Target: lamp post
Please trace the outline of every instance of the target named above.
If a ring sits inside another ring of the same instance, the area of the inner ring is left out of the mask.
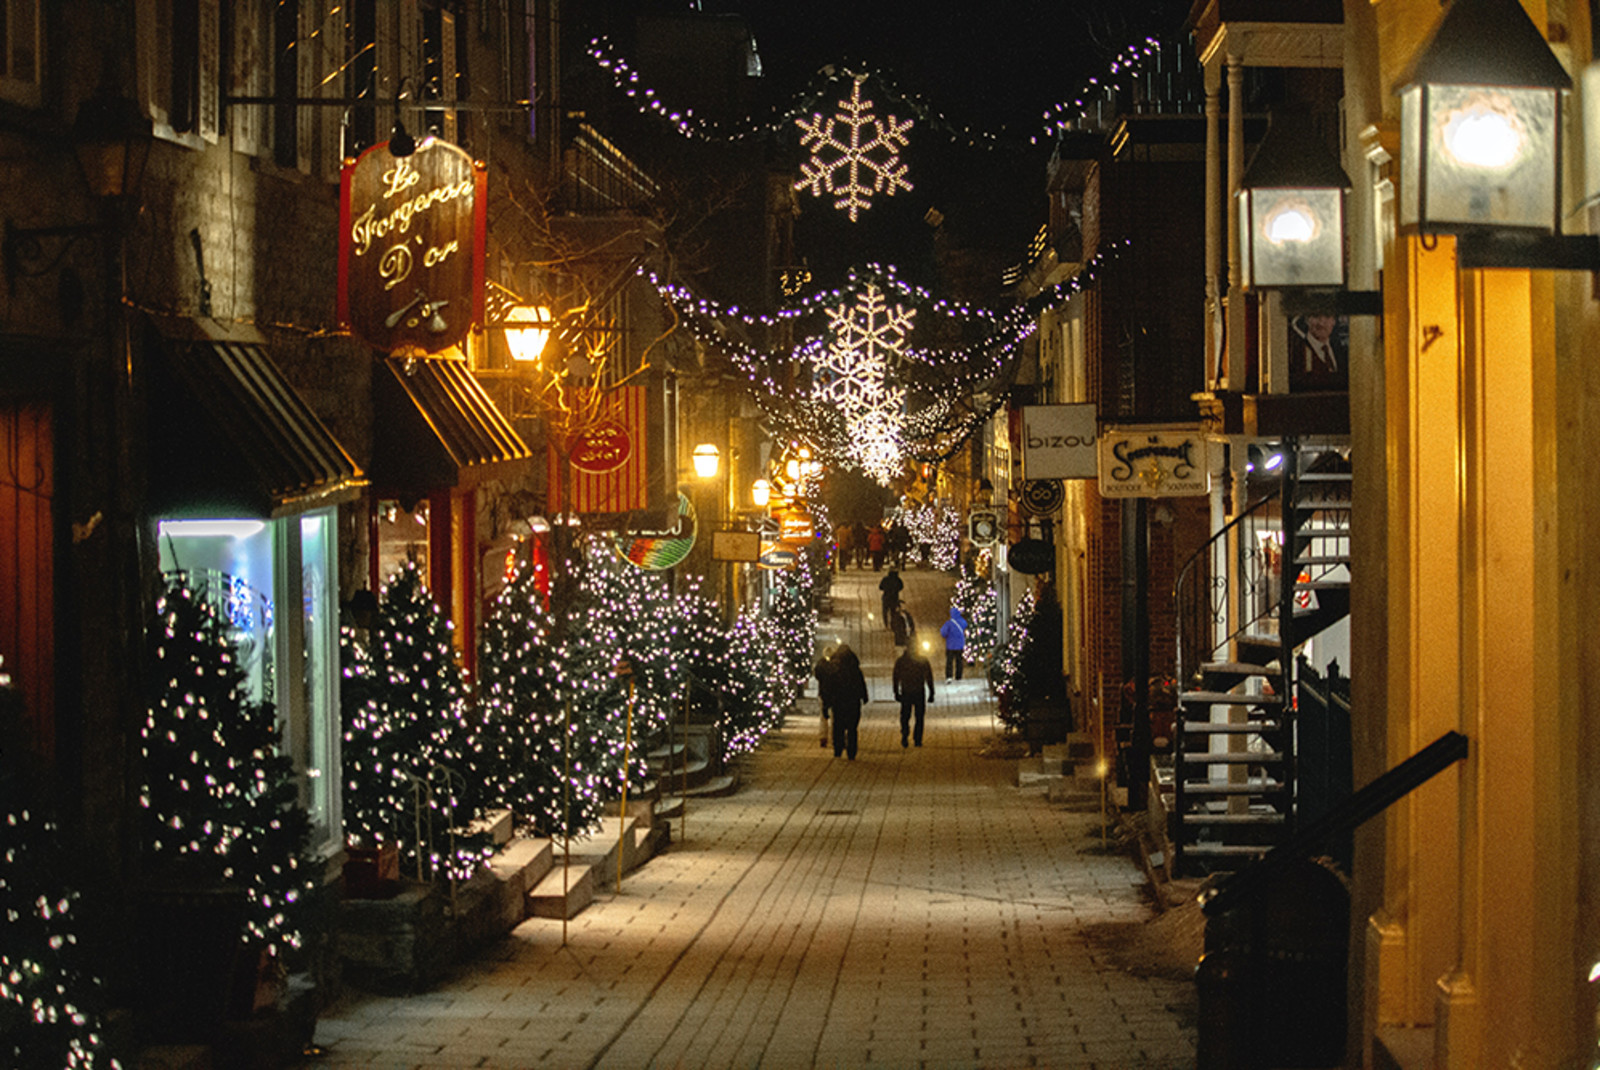
[[[1424,235],[1456,234],[1459,265],[1469,268],[1498,267],[1595,269],[1600,266],[1600,241],[1591,235],[1562,235],[1561,150],[1562,105],[1572,81],[1518,0],[1454,0],[1423,47],[1401,89],[1401,130],[1399,222]]]
[[[1344,255],[1345,195],[1352,183],[1304,118],[1277,116],[1271,125],[1242,179],[1238,194],[1243,260],[1242,285],[1247,289],[1294,287],[1342,288],[1346,281]]]

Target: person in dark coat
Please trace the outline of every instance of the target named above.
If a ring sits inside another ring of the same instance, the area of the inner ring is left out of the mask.
[[[895,606],[891,611],[891,627],[894,643],[899,646],[906,647],[914,643],[916,626],[913,617],[903,603]]]
[[[899,605],[901,593],[904,587],[904,583],[897,570],[891,568],[887,574],[880,580],[879,588],[882,593],[881,605],[885,627],[893,628],[893,616],[895,608]]]
[[[814,675],[817,680],[821,711],[822,728],[820,740],[820,745],[826,747],[828,743],[830,714],[834,704],[834,694],[837,684],[839,646],[834,646],[825,651],[823,656],[814,664]]]
[[[849,760],[855,760],[858,748],[858,731],[863,705],[869,700],[866,682],[860,667],[859,658],[849,646],[841,644],[838,655],[838,666],[834,680],[833,703],[833,746],[835,758],[846,754]]]
[[[945,643],[946,656],[944,678],[947,683],[952,680],[952,671],[956,680],[963,679],[964,651],[968,623],[957,606],[951,605],[949,619],[940,627],[940,634]]]
[[[914,740],[916,747],[922,746],[926,705],[934,700],[934,681],[931,664],[909,644],[896,661],[893,670],[893,684],[894,696],[900,703],[900,721],[903,748],[908,745],[908,737]]]

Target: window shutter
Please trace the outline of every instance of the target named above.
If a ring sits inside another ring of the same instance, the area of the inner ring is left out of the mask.
[[[217,143],[220,127],[220,86],[221,56],[219,0],[198,0],[197,20],[198,24],[196,125],[195,129],[201,138],[210,143]]]

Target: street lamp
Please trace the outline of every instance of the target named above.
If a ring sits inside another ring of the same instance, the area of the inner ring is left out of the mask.
[[[1518,0],[1455,0],[1418,56],[1402,90],[1399,220],[1425,235],[1448,232],[1458,236],[1458,259],[1462,267],[1593,268],[1600,265],[1600,242],[1592,235],[1561,234],[1560,138],[1562,97],[1572,87],[1570,78]]]
[[[695,447],[692,458],[693,467],[697,476],[703,479],[709,479],[717,475],[719,464],[719,452],[717,447],[710,443],[703,443]]]

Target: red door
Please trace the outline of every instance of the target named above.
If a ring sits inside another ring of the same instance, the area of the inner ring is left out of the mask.
[[[30,747],[43,758],[53,758],[55,742],[54,691],[53,529],[52,517],[53,475],[52,423],[50,406],[43,402],[0,400],[0,660],[0,674],[6,674],[22,697],[24,725]]]

